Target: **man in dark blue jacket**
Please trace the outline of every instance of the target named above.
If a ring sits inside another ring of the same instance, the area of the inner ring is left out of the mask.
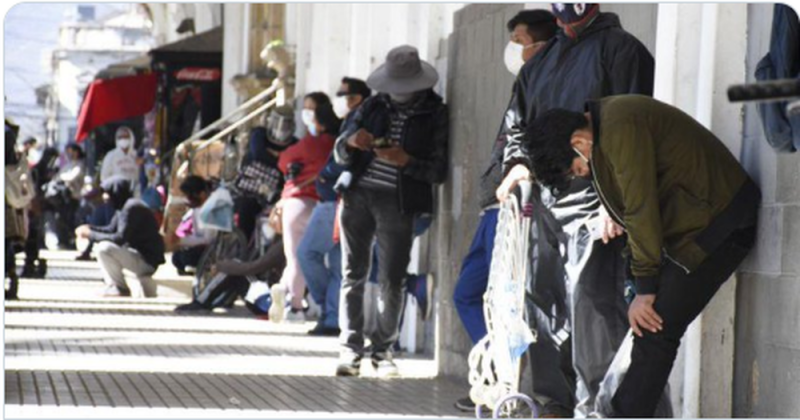
[[[340,319],[342,352],[336,374],[342,376],[358,376],[361,360],[365,353],[363,299],[364,287],[369,271],[373,240],[377,240],[379,260],[378,282],[381,289],[376,332],[371,336],[372,363],[380,376],[395,376],[398,370],[392,359],[391,349],[398,337],[398,330],[403,303],[404,283],[411,250],[415,214],[433,213],[433,185],[444,182],[447,171],[448,115],[441,98],[431,90],[438,80],[438,74],[431,65],[421,60],[416,49],[410,46],[401,46],[389,51],[386,63],[374,71],[367,81],[368,86],[380,93],[362,105],[337,141],[334,150],[337,162],[346,166],[353,176],[352,183],[344,193],[340,219],[342,232],[343,272]]]

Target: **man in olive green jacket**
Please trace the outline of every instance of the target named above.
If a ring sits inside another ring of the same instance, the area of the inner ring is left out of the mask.
[[[525,145],[532,158],[534,171],[539,182],[556,189],[564,188],[573,177],[591,178],[604,207],[626,231],[637,295],[630,306],[628,316],[635,336],[630,368],[611,401],[615,415],[626,417],[651,417],[671,371],[681,338],[692,320],[700,313],[722,284],[730,277],[753,246],[760,191],[723,143],[699,123],[678,109],[644,96],[623,94],[588,103],[586,114],[559,109],[551,110],[540,115],[526,132]]]

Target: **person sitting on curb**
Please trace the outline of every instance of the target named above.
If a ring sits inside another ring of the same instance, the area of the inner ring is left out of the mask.
[[[245,262],[237,260],[219,260],[211,270],[215,273],[208,284],[192,302],[177,306],[174,312],[209,312],[218,307],[230,306],[238,297],[246,295],[252,281],[260,281],[265,280],[270,286],[278,282],[285,267],[286,261],[283,249],[283,242],[281,236],[276,236],[262,256],[254,261]]]
[[[190,229],[179,229],[177,245],[179,249],[172,253],[172,262],[180,275],[187,275],[187,267],[196,268],[207,247],[212,241],[214,237],[214,231],[201,229],[198,220],[199,210],[210,196],[211,190],[211,184],[200,176],[190,175],[180,184],[180,189],[187,199],[190,210],[185,214],[181,227],[189,224],[191,219]]]
[[[76,229],[76,237],[90,240],[97,243],[95,250],[106,287],[103,297],[128,297],[132,295],[124,279],[123,269],[132,272],[140,283],[144,297],[157,297],[157,287],[152,277],[158,267],[165,262],[164,256],[165,250],[163,239],[159,232],[159,226],[152,211],[140,200],[133,198],[133,186],[130,181],[121,177],[111,177],[103,185],[109,196],[109,202],[117,211],[109,225],[101,227],[97,226],[83,225]]]
[[[738,267],[754,244],[760,191],[733,155],[715,135],[680,110],[645,96],[622,94],[587,103],[587,114],[557,108],[543,113],[526,130],[524,141],[531,158],[537,181],[563,191],[573,178],[591,179],[607,212],[626,230],[636,294],[628,310],[628,319],[635,335],[631,355],[631,363],[611,402],[614,417],[653,417],[673,366],[681,339],[688,327]]]

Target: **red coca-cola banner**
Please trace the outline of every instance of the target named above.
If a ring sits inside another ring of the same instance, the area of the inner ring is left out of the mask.
[[[175,79],[183,81],[213,81],[221,78],[221,70],[214,68],[187,67],[175,72]]]

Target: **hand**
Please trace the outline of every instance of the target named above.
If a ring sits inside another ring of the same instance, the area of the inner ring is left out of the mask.
[[[347,145],[352,148],[361,150],[366,151],[370,149],[374,136],[365,130],[360,128],[357,132],[350,136],[347,140]]]
[[[604,206],[601,205],[600,210],[600,215],[603,219],[602,238],[603,243],[607,244],[616,237],[620,236],[624,233],[624,229],[611,218]]]
[[[377,157],[387,162],[397,166],[401,168],[406,166],[410,160],[410,156],[399,146],[394,146],[386,148],[373,149],[373,151]]]
[[[644,295],[636,295],[628,310],[629,323],[634,332],[637,336],[642,337],[645,329],[653,333],[657,333],[663,329],[663,321],[660,316],[656,313],[653,307],[656,298],[656,294],[646,294]]]
[[[76,228],[75,233],[75,234],[77,238],[86,239],[90,236],[91,230],[89,226],[84,224]]]
[[[530,179],[530,170],[522,164],[516,164],[504,179],[496,191],[496,196],[499,202],[505,201],[517,185],[522,181]]]

